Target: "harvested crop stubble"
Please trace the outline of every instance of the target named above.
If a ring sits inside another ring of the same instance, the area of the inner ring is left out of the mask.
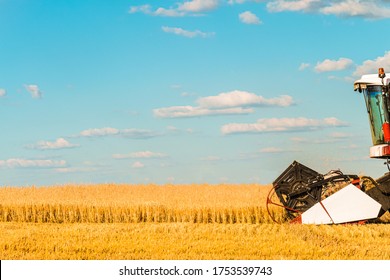
[[[356,260],[360,259],[371,260],[375,259],[390,260],[390,228],[386,225],[371,224],[362,226],[354,225],[315,226],[311,225],[273,224],[204,224],[182,223],[143,223],[131,224],[119,223],[115,224],[79,223],[70,224],[38,223],[0,223],[0,233],[5,237],[0,240],[0,259],[129,259],[177,259],[181,260],[190,259],[235,259],[239,260],[252,259],[279,259],[308,260],[345,259]]]

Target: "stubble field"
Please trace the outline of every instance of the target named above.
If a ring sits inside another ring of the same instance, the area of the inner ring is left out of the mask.
[[[271,186],[255,185],[130,185],[106,184],[104,185],[76,185],[20,188],[12,187],[0,187],[0,259],[96,259],[100,260],[109,259],[268,259],[276,260],[289,259],[390,259],[390,218],[387,213],[378,223],[362,225],[344,225],[322,226],[287,224],[281,209],[275,209],[274,215],[280,224],[274,223],[269,217],[265,207],[266,198]]]

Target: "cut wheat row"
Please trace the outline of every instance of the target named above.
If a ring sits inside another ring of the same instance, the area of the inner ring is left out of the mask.
[[[270,187],[256,184],[244,184],[230,185],[226,184],[214,185],[203,184],[183,185],[152,185],[100,184],[102,185],[74,185],[39,187],[4,187],[0,188],[0,222],[88,223],[107,223],[176,222],[209,223],[225,223],[229,224],[238,223],[265,223],[270,221],[265,208],[265,199]],[[281,210],[279,217],[283,216]]]
[[[254,224],[271,222],[268,214],[265,208],[261,207],[221,208],[213,208],[183,209],[171,208],[163,206],[153,206],[143,205],[126,207],[122,206],[115,207],[111,206],[103,206],[99,207],[95,206],[63,205],[48,205],[43,204],[39,205],[0,205],[0,222],[23,222],[46,223],[141,223],[146,222],[165,223],[180,222],[203,223],[220,223],[224,224],[247,223]],[[281,222],[284,216],[282,212],[274,214]]]

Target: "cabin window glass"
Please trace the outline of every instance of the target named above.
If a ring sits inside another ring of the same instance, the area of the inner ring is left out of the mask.
[[[372,86],[367,86],[367,89],[364,90],[364,94],[368,113],[370,124],[371,129],[371,133],[373,145],[377,145],[384,144],[384,137],[383,133],[382,126],[384,122],[383,102],[382,95],[382,90],[381,86]]]

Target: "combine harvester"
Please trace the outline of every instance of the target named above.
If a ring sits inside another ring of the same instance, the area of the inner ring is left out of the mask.
[[[276,221],[271,205],[285,208],[286,216],[292,223],[313,224],[336,224],[357,222],[361,223],[381,217],[386,211],[390,211],[390,172],[385,174],[376,180],[367,176],[347,175],[338,170],[333,170],[325,174],[321,174],[295,161],[273,182],[273,187],[267,197],[267,210],[272,219]],[[387,78],[384,69],[380,68],[378,74],[364,75],[354,83],[354,90],[363,93],[368,113],[373,145],[370,149],[370,158],[385,159],[389,170],[390,169],[390,78]]]

